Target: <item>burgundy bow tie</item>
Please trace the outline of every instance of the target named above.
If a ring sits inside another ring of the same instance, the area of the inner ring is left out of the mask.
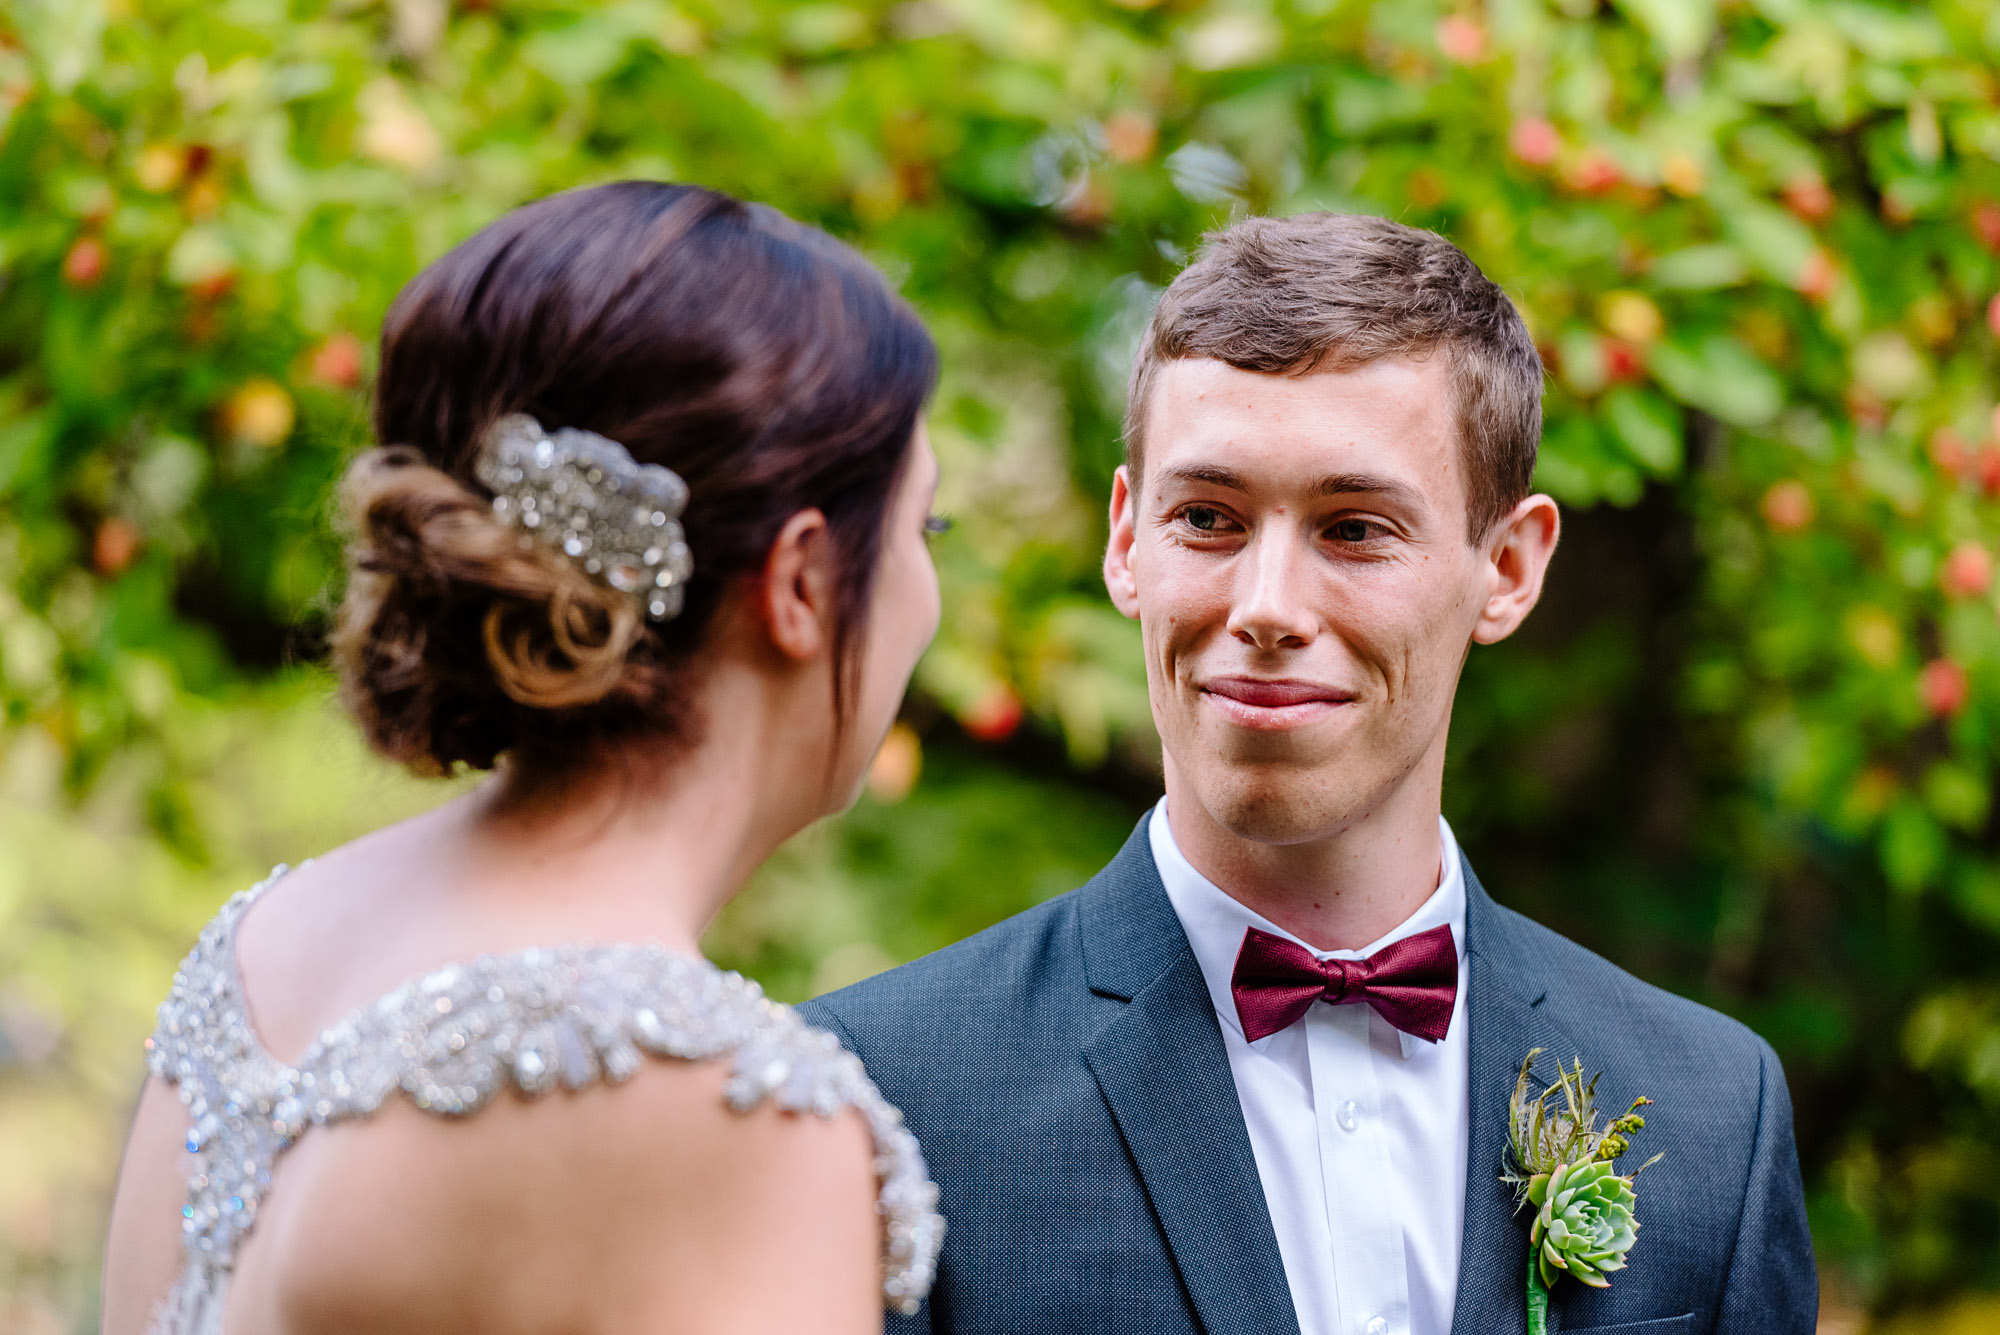
[[[1251,926],[1247,930],[1232,974],[1231,991],[1246,1039],[1253,1042],[1285,1028],[1304,1016],[1315,1001],[1342,1004],[1365,1002],[1396,1029],[1435,1043],[1447,1035],[1456,997],[1458,958],[1449,926],[1440,926],[1392,943],[1365,960],[1319,959],[1301,945]]]

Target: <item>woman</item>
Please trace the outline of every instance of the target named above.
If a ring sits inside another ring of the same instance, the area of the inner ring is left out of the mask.
[[[231,902],[203,935],[163,1009],[113,1211],[104,1307],[107,1332],[878,1331],[883,1305],[911,1309],[927,1289],[942,1224],[917,1146],[850,1056],[748,984],[699,959],[702,928],[774,848],[810,822],[850,804],[940,613],[926,541],[937,470],[919,416],[936,374],[936,350],[915,316],[850,249],[771,211],[697,188],[630,182],[558,195],[509,214],[424,271],[399,297],[384,327],[373,449],[349,471],[352,577],[334,641],[346,700],[377,750],[425,772],[493,771],[474,792],[289,871]]]

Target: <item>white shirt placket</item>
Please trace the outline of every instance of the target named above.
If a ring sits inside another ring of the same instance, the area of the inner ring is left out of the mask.
[[[1244,1038],[1231,994],[1231,975],[1247,926],[1299,941],[1231,897],[1191,867],[1174,844],[1163,801],[1151,818],[1149,835],[1164,887],[1188,935],[1223,1031],[1223,1041],[1302,1335],[1447,1335],[1452,1325],[1466,1175],[1468,1078],[1463,941],[1466,900],[1457,844],[1440,818],[1441,879],[1436,893],[1399,927],[1361,952],[1312,952],[1354,959],[1433,926],[1450,925],[1460,946],[1460,989],[1449,1035],[1436,1045],[1400,1033],[1364,1005],[1313,1005],[1299,1022],[1250,1045]]]
[[[1403,1239],[1403,1217],[1382,1116],[1382,1100],[1369,1038],[1370,1007],[1358,1005],[1315,1005],[1305,1018],[1322,1176],[1339,1311],[1332,1328],[1341,1335],[1406,1335],[1409,1329],[1409,1303]]]

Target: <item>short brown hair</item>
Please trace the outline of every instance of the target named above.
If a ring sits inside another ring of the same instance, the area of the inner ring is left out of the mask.
[[[697,187],[633,180],[558,194],[510,212],[425,269],[400,293],[385,322],[375,404],[376,447],[353,464],[345,485],[351,577],[333,641],[346,699],[377,751],[426,772],[490,768],[504,754],[531,768],[555,771],[589,758],[602,744],[639,735],[685,740],[695,724],[684,707],[706,634],[734,581],[761,569],[771,543],[796,511],[822,509],[842,577],[836,585],[835,719],[859,649],[887,517],[939,362],[920,319],[861,256],[824,233],[765,208]],[[690,488],[683,524],[696,564],[682,613],[663,623],[645,621],[630,600],[500,521],[473,467],[482,434],[497,417],[524,411],[548,428],[580,427],[618,440],[638,462],[670,466]]]
[[[1511,300],[1461,250],[1437,234],[1371,216],[1312,212],[1284,219],[1251,217],[1206,238],[1201,256],[1178,275],[1161,298],[1145,331],[1130,380],[1124,436],[1135,487],[1141,472],[1146,418],[1159,369],[1169,361],[1207,357],[1253,372],[1303,375],[1319,370],[1346,370],[1386,358],[1427,356],[1441,349],[1447,359],[1467,473],[1469,538],[1476,541],[1529,492],[1540,435],[1543,368],[1537,349]]]

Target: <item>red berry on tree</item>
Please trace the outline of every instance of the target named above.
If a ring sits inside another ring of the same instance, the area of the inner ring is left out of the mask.
[[[1058,206],[1067,221],[1082,227],[1096,227],[1107,221],[1111,215],[1114,201],[1107,185],[1096,173],[1091,173],[1065,196]]]
[[[1849,415],[1857,425],[1869,430],[1880,431],[1888,422],[1888,406],[1879,396],[1864,386],[1856,383],[1849,385],[1845,397]]]
[[[1804,529],[1813,521],[1816,508],[1810,491],[1798,480],[1786,480],[1773,485],[1765,494],[1761,507],[1765,519],[1774,530],[1783,533],[1793,533]]]
[[[1929,455],[1935,466],[1944,472],[1956,476],[1962,476],[1973,462],[1971,451],[1961,436],[1949,426],[1941,426],[1934,431],[1929,440]]]
[[[143,536],[136,524],[126,518],[115,516],[105,519],[97,530],[92,543],[92,565],[99,574],[108,578],[122,573],[132,564],[138,553]]]
[[[1988,497],[2000,495],[2000,446],[1989,444],[1980,453],[1976,462],[1978,480],[1982,490]]]
[[[966,732],[977,740],[997,743],[1009,737],[1018,729],[1023,717],[1023,707],[1018,697],[1005,684],[997,684],[986,692],[960,720]]]
[[[1125,163],[1134,163],[1146,160],[1152,153],[1158,142],[1158,127],[1154,120],[1144,113],[1122,109],[1108,117],[1103,126],[1106,150],[1114,160]]]
[[[62,274],[65,281],[73,287],[82,288],[93,286],[102,276],[108,265],[108,252],[103,242],[94,236],[85,236],[77,240],[66,254],[62,266]]]
[[[1627,383],[1642,379],[1644,372],[1644,359],[1639,349],[1627,341],[1615,338],[1603,338],[1600,344],[1606,378],[1613,383]]]
[[[1458,64],[1472,64],[1481,59],[1485,53],[1486,37],[1485,29],[1479,22],[1461,15],[1452,15],[1441,20],[1436,26],[1435,35],[1440,51],[1449,59]]]
[[[1993,576],[1993,557],[1983,545],[1968,542],[1958,545],[1947,556],[1940,570],[1940,586],[1948,596],[1962,598],[1982,595],[1990,588]]]
[[[1928,711],[1938,717],[1948,717],[1960,711],[1969,698],[1969,680],[1963,667],[1949,658],[1939,658],[1926,664],[1920,672],[1919,685],[1920,696]]]
[[[1832,256],[1823,248],[1809,256],[1794,284],[1795,289],[1810,300],[1822,301],[1831,293],[1838,272]]]
[[[1982,243],[1991,251],[2000,254],[2000,203],[1985,201],[1978,206],[1974,214],[1974,229]]]
[[[1835,199],[1825,180],[1814,172],[1793,177],[1783,188],[1783,198],[1788,208],[1803,221],[1816,224],[1825,221],[1834,211]]]
[[[1408,197],[1420,208],[1435,208],[1447,198],[1450,186],[1444,176],[1429,166],[1423,166],[1412,172],[1405,187]]]
[[[1606,193],[1623,183],[1624,177],[1618,165],[1609,155],[1598,149],[1589,149],[1578,161],[1569,176],[1569,183],[1576,189],[1585,193],[1596,194]]]
[[[1514,123],[1509,133],[1509,146],[1515,157],[1526,164],[1543,167],[1553,164],[1562,150],[1561,134],[1552,123],[1542,118],[1531,118]]]
[[[352,389],[358,386],[362,377],[364,349],[360,339],[351,333],[341,331],[330,336],[312,353],[309,370],[310,377],[319,384],[338,389]]]

